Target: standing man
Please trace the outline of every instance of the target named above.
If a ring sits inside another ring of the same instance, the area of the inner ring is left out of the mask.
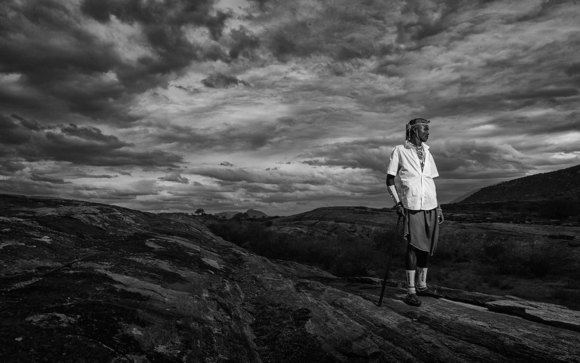
[[[434,178],[439,176],[435,163],[426,143],[429,136],[429,120],[417,118],[408,122],[406,126],[406,139],[404,144],[396,146],[391,153],[387,171],[386,185],[396,204],[397,213],[404,218],[404,236],[408,243],[406,259],[406,274],[408,293],[404,300],[408,304],[412,306],[421,306],[421,301],[418,296],[436,295],[427,287],[426,281],[429,256],[434,254],[437,245],[439,232],[439,224],[444,221],[443,214],[437,200]],[[417,287],[414,286],[417,272]]]

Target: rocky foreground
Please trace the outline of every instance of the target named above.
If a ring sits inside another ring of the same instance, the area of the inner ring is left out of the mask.
[[[401,301],[404,291],[396,281],[389,282],[383,306],[377,306],[380,285],[376,279],[342,280],[320,270],[293,263],[275,262],[252,254],[215,236],[194,220],[177,220],[117,207],[80,202],[0,195],[0,362],[49,362],[371,362],[404,361],[453,362],[460,361],[505,362],[523,361],[580,362],[580,313],[560,306],[440,288],[443,299],[425,298],[421,308],[410,308]]]

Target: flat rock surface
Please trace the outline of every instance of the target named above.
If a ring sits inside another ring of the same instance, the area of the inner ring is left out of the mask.
[[[558,305],[522,300],[497,300],[486,303],[486,306],[493,311],[511,314],[524,317],[524,318],[537,321],[556,326],[560,326],[580,332],[580,312],[568,309]]]
[[[345,281],[317,269],[293,263],[278,263],[248,252],[215,236],[195,220],[172,220],[156,215],[111,206],[61,200],[0,195],[0,361],[105,362],[385,362],[393,361],[434,362],[580,362],[580,333],[576,328],[578,320],[577,312],[553,305],[439,288],[442,298],[423,298],[423,305],[417,309],[403,304],[404,290],[395,282],[389,282],[382,307],[376,306],[381,287],[376,279]],[[568,324],[560,324],[557,319],[567,317]]]

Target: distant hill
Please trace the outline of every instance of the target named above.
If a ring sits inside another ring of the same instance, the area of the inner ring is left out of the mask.
[[[253,209],[250,209],[245,212],[245,213],[248,217],[249,218],[256,219],[265,218],[269,216],[265,213],[261,211]]]
[[[228,212],[223,212],[215,213],[214,216],[219,218],[222,219],[230,219],[234,216],[240,212],[230,211],[226,211]]]
[[[457,198],[456,198],[450,202],[451,204],[454,203],[459,203],[461,202],[472,195],[480,191],[480,189],[476,189],[469,191],[470,192],[464,194]]]
[[[222,212],[214,214],[215,217],[222,219],[231,219],[235,217],[237,218],[252,219],[256,219],[267,218],[268,216],[267,214],[261,211],[253,209],[249,209],[245,212],[238,212],[234,211]]]
[[[580,200],[580,165],[551,172],[533,175],[504,182],[483,188],[461,200],[459,203],[478,203],[495,202],[518,201],[535,201],[558,200]]]

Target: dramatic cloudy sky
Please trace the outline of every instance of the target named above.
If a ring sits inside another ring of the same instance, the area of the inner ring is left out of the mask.
[[[212,212],[257,208],[271,214],[285,215],[331,205],[392,206],[384,185],[386,162],[392,148],[404,140],[404,124],[412,118],[423,117],[432,120],[430,145],[441,174],[437,181],[440,202],[448,202],[479,187],[522,176],[569,167],[580,163],[580,2],[552,0],[534,1],[344,0],[2,0],[0,6],[0,192],[61,197],[94,201],[151,211],[192,211],[199,208]]]

